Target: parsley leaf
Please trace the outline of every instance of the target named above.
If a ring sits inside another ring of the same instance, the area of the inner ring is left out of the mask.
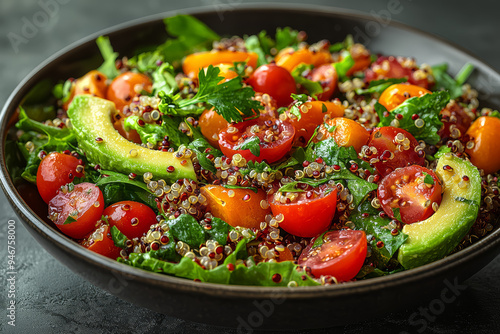
[[[433,185],[435,184],[434,180],[430,174],[424,173],[425,174],[424,181],[425,184]]]
[[[101,53],[104,60],[103,64],[97,69],[99,71],[106,75],[108,79],[113,79],[119,75],[120,73],[116,67],[115,62],[118,57],[118,53],[113,51],[113,49],[109,41],[109,37],[101,36],[96,39],[96,43]]]
[[[257,157],[260,156],[260,141],[259,137],[255,136],[245,140],[242,144],[238,145],[235,149],[240,150],[244,150],[248,149],[253,155]]]

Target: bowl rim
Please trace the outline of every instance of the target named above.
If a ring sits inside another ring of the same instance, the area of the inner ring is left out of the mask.
[[[444,273],[487,252],[500,244],[500,228],[467,248],[439,260],[423,266],[391,275],[337,285],[289,288],[219,284],[215,283],[197,282],[187,279],[148,271],[121,263],[90,251],[49,226],[38,217],[31,208],[26,205],[16,189],[5,164],[5,159],[1,159],[0,176],[0,184],[11,205],[23,222],[43,237],[53,242],[64,251],[102,269],[123,275],[133,280],[153,285],[158,288],[182,290],[189,292],[221,296],[222,291],[224,298],[271,298],[278,293],[287,298],[294,299],[302,299],[321,296],[326,297],[361,294],[370,291],[389,287],[394,288]],[[98,36],[110,34],[124,29],[133,28],[179,14],[199,15],[218,12],[211,5],[159,13],[128,21],[100,30],[68,45],[48,58],[37,66],[18,84],[5,103],[0,114],[0,131],[4,134],[0,143],[0,156],[5,157],[5,142],[8,119],[14,114],[8,110],[15,110],[14,103],[16,107],[41,70],[75,48],[94,41]],[[238,12],[262,10],[272,10],[292,13],[305,11],[309,14],[317,13],[357,20],[373,20],[369,15],[359,11],[328,6],[273,3],[254,3],[250,4],[241,4],[230,12]],[[500,77],[500,73],[484,61],[469,51],[460,46],[435,35],[399,22],[394,19],[387,25],[411,32],[446,45],[476,60]]]

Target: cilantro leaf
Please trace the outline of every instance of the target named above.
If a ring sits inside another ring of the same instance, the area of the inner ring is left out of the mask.
[[[116,67],[115,62],[118,57],[118,53],[114,52],[112,47],[109,41],[109,37],[101,36],[96,39],[96,43],[101,53],[104,60],[103,64],[96,70],[100,71],[109,79],[113,79],[119,75],[120,73]]]
[[[427,143],[434,145],[439,142],[440,138],[438,132],[443,124],[440,119],[440,111],[446,106],[450,99],[450,94],[446,91],[441,91],[430,94],[426,94],[420,97],[414,97],[406,100],[400,105],[389,113],[387,117],[382,116],[386,110],[381,104],[377,103],[375,107],[381,121],[378,126],[390,126],[392,122],[398,114],[403,115],[399,122],[399,127],[409,132],[418,140],[423,140]],[[416,123],[411,117],[415,114],[419,115],[419,120],[423,121],[423,126],[417,128]]]
[[[260,156],[260,141],[259,137],[255,136],[245,140],[242,144],[238,145],[235,149],[241,150],[245,150],[248,149],[253,155],[257,157]]]

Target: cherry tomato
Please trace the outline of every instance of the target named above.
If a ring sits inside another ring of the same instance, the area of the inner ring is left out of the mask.
[[[290,151],[295,133],[294,127],[286,121],[277,120],[273,118],[265,117],[260,118],[229,125],[219,133],[219,147],[224,155],[231,158],[234,154],[238,153],[248,161],[255,161],[260,162],[264,160],[270,163],[280,160],[284,155]],[[240,146],[248,143],[254,140],[253,138],[259,138],[258,144],[260,148],[260,154],[257,156],[251,153],[250,149],[241,149]]]
[[[296,93],[296,84],[294,79],[286,69],[275,64],[267,64],[259,67],[250,77],[246,82],[257,92],[266,93],[272,97],[276,102],[278,107],[288,106],[293,100],[291,96],[292,93]]]
[[[429,90],[416,85],[402,84],[394,84],[385,89],[381,95],[378,101],[381,104],[389,111],[393,110],[406,100],[412,97],[418,97],[422,96],[426,94],[432,94]]]
[[[122,118],[118,119],[113,122],[113,126],[120,134],[121,135],[128,140],[135,143],[140,144],[142,143],[140,136],[138,133],[135,129],[131,129],[128,131],[125,130],[124,125],[125,117],[120,117]]]
[[[66,189],[59,191],[56,196],[52,198],[48,204],[49,208],[49,217],[63,233],[73,238],[78,239],[82,238],[95,229],[96,222],[100,220],[104,207],[104,202],[103,195],[98,187],[94,184],[85,182],[75,185],[72,190]]]
[[[441,197],[442,189],[440,181],[433,171],[421,166],[415,165],[398,169],[390,173],[383,178],[378,187],[377,194],[384,212],[392,218],[396,218],[393,210],[399,209],[401,220],[404,224],[409,224],[424,220],[432,215],[441,202]]]
[[[367,253],[367,243],[365,231],[345,230],[327,231],[322,237],[323,243],[319,246],[313,247],[317,238],[313,239],[309,245],[304,250],[298,260],[299,265],[307,267],[311,269],[311,274],[318,278],[322,275],[327,275],[335,277],[339,281],[348,281],[354,278],[361,268],[365,260]]]
[[[370,66],[371,62],[371,57],[370,52],[366,49],[364,45],[356,43],[351,46],[349,50],[351,56],[356,63],[346,72],[347,76],[351,76],[357,72],[366,70]]]
[[[314,68],[308,76],[309,80],[315,81],[320,83],[324,91],[316,96],[319,101],[326,101],[330,99],[334,92],[337,86],[338,77],[334,67],[330,64],[325,64],[318,67]]]
[[[207,198],[208,207],[207,209],[214,216],[223,220],[230,225],[235,227],[240,226],[248,228],[260,228],[260,223],[265,221],[266,215],[270,214],[271,210],[267,204],[263,205],[266,201],[266,194],[263,190],[259,189],[257,193],[249,189],[230,189],[217,185],[208,185],[201,188],[201,194]]]
[[[304,192],[291,193],[297,197],[293,200],[289,199],[279,192],[268,195],[268,201],[274,216],[283,215],[283,220],[278,224],[282,229],[291,234],[302,237],[312,237],[327,230],[331,223],[336,211],[337,193],[337,188],[325,184],[315,188],[307,186]]]
[[[295,138],[294,145],[299,146],[306,146],[310,138],[314,133],[316,128],[323,123],[324,119],[328,119],[343,116],[345,108],[342,104],[334,102],[320,101],[310,101],[304,103],[299,107],[301,114],[300,119],[291,113],[289,108],[286,112],[287,120],[292,124],[295,129]]]
[[[500,168],[500,146],[498,142],[498,134],[500,127],[500,119],[489,116],[482,116],[475,120],[466,133],[471,138],[473,138],[474,145],[472,149],[466,149],[466,153],[469,154],[471,162],[480,169],[483,169],[485,174],[489,174],[497,172]]]
[[[110,258],[113,259],[117,259],[120,255],[121,248],[117,247],[114,243],[112,239],[111,232],[111,228],[107,223],[101,222],[95,230],[88,234],[85,239],[80,243],[85,247],[92,251]]]
[[[191,54],[186,57],[182,65],[184,74],[192,78],[197,78],[199,71],[211,65],[216,66],[224,64],[233,67],[235,62],[247,62],[247,65],[255,68],[257,63],[258,55],[252,52],[233,51],[223,50],[211,50],[213,51],[200,52]],[[224,67],[222,72],[226,71]]]
[[[70,96],[68,100],[63,104],[63,109],[67,110],[74,96],[81,95],[91,95],[96,96],[101,98],[105,98],[106,94],[107,84],[106,85],[107,78],[104,74],[96,70],[92,70],[79,79],[75,80],[71,88],[70,92]]]
[[[103,214],[107,219],[110,226],[116,226],[128,239],[139,238],[144,235],[143,234],[149,230],[150,226],[157,223],[155,213],[148,205],[133,201],[120,201],[109,206],[104,210]]]
[[[116,77],[109,86],[107,90],[106,98],[115,103],[116,109],[121,111],[125,105],[129,105],[134,97],[140,95],[141,91],[147,91],[149,94],[152,90],[152,81],[144,74],[132,72],[125,72]]]
[[[321,124],[318,130],[318,134],[316,138],[320,138],[324,140],[328,138],[333,137],[337,145],[347,147],[352,146],[359,153],[362,146],[366,144],[371,134],[361,125],[356,121],[343,117],[336,117],[328,120]]]
[[[390,126],[373,129],[366,147],[361,148],[361,153],[366,161],[367,161],[376,168],[382,178],[397,168],[412,165],[419,165],[423,166],[425,162],[425,154],[423,150],[415,150],[418,144],[417,140],[408,131]]]
[[[412,59],[389,56],[381,56],[373,63],[370,68],[365,71],[365,80],[368,82],[375,80],[390,78],[407,78],[409,83],[413,85],[417,85],[426,89],[429,89],[430,84],[426,74],[418,68],[416,64]]]
[[[450,138],[456,139],[462,137],[466,132],[469,128],[472,122],[472,118],[467,113],[462,106],[453,99],[446,107],[441,110],[441,121],[443,122],[443,126],[438,133],[445,143]]]
[[[73,181],[75,177],[83,177],[84,173],[82,163],[82,161],[71,155],[57,152],[52,152],[42,159],[37,171],[37,178],[36,180],[38,191],[45,203],[48,203],[56,194],[61,187]]]
[[[218,142],[219,138],[218,134],[222,130],[228,126],[229,122],[225,120],[222,116],[217,113],[213,107],[204,111],[198,120],[201,132],[207,140],[213,147],[218,148],[219,146]]]
[[[311,64],[316,67],[324,64],[332,62],[332,58],[330,53],[327,49],[323,50],[314,51],[309,49],[302,49],[296,50],[292,48],[285,48],[278,53],[275,58],[276,64],[284,68],[291,73],[296,66],[302,63],[307,64]]]

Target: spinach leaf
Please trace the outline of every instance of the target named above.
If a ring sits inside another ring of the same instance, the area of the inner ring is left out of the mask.
[[[145,204],[153,208],[156,208],[155,196],[150,192],[145,183],[137,180],[131,180],[127,175],[112,171],[105,171],[101,170],[102,177],[97,180],[96,184],[102,191],[106,207],[107,206],[120,201],[129,200],[140,202]]]
[[[399,127],[409,132],[418,140],[423,140],[427,143],[434,145],[439,142],[440,138],[438,132],[442,125],[440,118],[440,111],[446,106],[450,99],[450,94],[445,91],[441,91],[430,94],[426,94],[420,97],[414,97],[406,100],[400,105],[389,113],[387,117],[383,116],[385,109],[381,104],[376,103],[376,110],[379,115],[380,121],[379,126],[390,126],[392,121],[396,119],[396,115],[402,115],[402,118],[398,120]],[[417,121],[423,121],[423,125],[419,127],[415,126]],[[415,113],[420,118],[416,121],[411,118]]]
[[[465,64],[456,76],[453,79],[447,72],[449,66],[446,63],[438,65],[432,67],[432,73],[434,77],[435,81],[435,88],[438,89],[448,90],[451,99],[456,99],[462,95],[462,86],[466,81],[474,69],[473,65],[469,63]]]
[[[199,248],[201,244],[205,242],[205,233],[203,229],[199,223],[195,218],[190,215],[186,214],[182,214],[177,218],[166,221],[169,226],[173,236],[178,240],[187,243],[190,247],[195,248]]]
[[[205,229],[206,239],[209,240],[209,239],[217,241],[220,245],[226,245],[227,241],[228,234],[231,229],[233,229],[231,226],[221,219],[219,218],[213,217],[211,221],[211,229]]]
[[[199,163],[200,163],[201,167],[214,173],[217,171],[212,161],[206,157],[208,154],[212,154],[214,157],[218,157],[222,156],[222,152],[214,148],[203,138],[198,138],[191,142],[188,146],[196,155]],[[210,149],[210,153],[205,153],[205,149]]]

